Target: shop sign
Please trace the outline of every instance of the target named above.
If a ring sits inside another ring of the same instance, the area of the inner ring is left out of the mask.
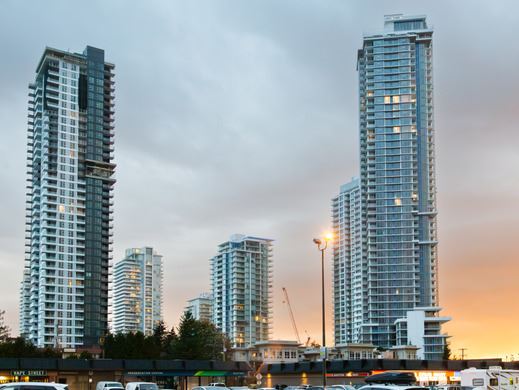
[[[47,376],[47,372],[44,370],[15,370],[11,371],[11,376],[16,376],[20,377],[24,376],[35,377],[42,377]]]
[[[342,378],[351,377],[364,377],[369,376],[369,373],[367,372],[353,372],[349,371],[351,372],[332,373],[327,373],[326,376],[329,377],[333,378],[334,377]]]

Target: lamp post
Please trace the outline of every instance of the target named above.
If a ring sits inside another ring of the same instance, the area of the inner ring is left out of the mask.
[[[323,351],[322,366],[322,380],[323,390],[325,390],[326,386],[326,373],[327,353],[326,346],[325,313],[325,296],[324,273],[324,268],[325,250],[327,249],[328,243],[333,237],[331,234],[326,234],[325,237],[324,242],[320,239],[314,238],[313,241],[317,246],[318,249],[321,253],[321,265],[322,303],[322,347]]]

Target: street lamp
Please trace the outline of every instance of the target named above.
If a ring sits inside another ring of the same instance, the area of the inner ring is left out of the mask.
[[[332,240],[334,236],[330,233],[327,233],[324,238],[324,242],[320,239],[314,238],[313,241],[317,246],[318,249],[321,253],[321,265],[322,271],[321,275],[322,283],[322,348],[323,352],[322,365],[322,378],[323,390],[325,390],[326,386],[326,369],[327,357],[325,327],[325,302],[324,267],[325,251],[328,245],[328,241]]]

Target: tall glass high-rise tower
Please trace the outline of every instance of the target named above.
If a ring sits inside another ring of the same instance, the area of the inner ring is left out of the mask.
[[[362,291],[366,311],[363,326],[354,331],[362,333],[351,336],[387,348],[396,344],[395,321],[406,316],[407,311],[420,307],[433,307],[438,305],[437,266],[436,195],[433,112],[432,51],[432,30],[427,25],[425,16],[388,15],[385,19],[384,32],[364,36],[362,48],[358,52],[360,123],[360,175],[361,209],[363,222],[362,239],[362,250],[366,259],[365,287]]]
[[[115,167],[113,163],[114,65],[104,61],[104,50],[87,46],[82,54],[46,48],[37,66],[35,81],[29,85],[28,155],[27,163],[28,173],[26,226],[26,257],[21,292],[20,327],[22,335],[40,347],[72,347],[97,344],[107,331],[109,265],[112,248],[112,189],[115,181],[113,175]]]
[[[213,308],[212,321],[216,327],[226,334],[235,348],[242,348],[252,346],[259,341],[269,340],[272,322],[272,258],[272,240],[236,234],[231,236],[229,241],[219,245],[218,254],[211,259],[211,279],[213,302]]]

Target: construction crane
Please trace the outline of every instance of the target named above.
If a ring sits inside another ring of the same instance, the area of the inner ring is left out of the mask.
[[[289,311],[290,317],[294,332],[295,332],[297,339],[298,343],[301,344],[301,342],[299,334],[294,316],[291,305],[289,299],[287,291],[285,287],[282,287],[282,288]]]

